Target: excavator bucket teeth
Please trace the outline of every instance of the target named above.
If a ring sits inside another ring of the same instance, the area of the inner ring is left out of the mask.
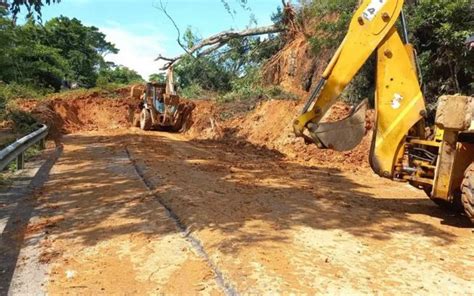
[[[308,130],[311,136],[320,146],[338,151],[346,151],[351,150],[357,146],[362,140],[366,132],[366,123],[365,118],[368,104],[367,100],[365,100],[357,106],[348,117],[340,121],[321,123],[317,125],[312,124],[308,125]]]

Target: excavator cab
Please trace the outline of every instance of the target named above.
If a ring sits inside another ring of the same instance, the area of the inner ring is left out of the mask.
[[[404,0],[364,0],[353,16],[347,34],[325,70],[319,83],[312,93],[301,114],[292,124],[296,135],[304,138],[306,143],[313,143],[322,148],[344,151],[352,149],[361,141],[365,131],[365,112],[368,104],[364,101],[355,108],[348,118],[337,122],[325,123],[321,121],[329,109],[372,54],[377,56],[375,104],[376,120],[369,160],[372,168],[379,176],[408,183],[425,191],[436,204],[455,209],[463,208],[467,216],[474,222],[474,101],[473,97],[455,96],[444,96],[440,98],[436,118],[436,137],[427,132],[427,114],[424,97],[421,90],[416,52],[408,39],[408,31],[402,8],[404,4]],[[401,32],[397,30],[397,22],[400,22]]]

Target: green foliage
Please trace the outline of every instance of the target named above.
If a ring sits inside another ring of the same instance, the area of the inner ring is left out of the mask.
[[[198,85],[203,89],[209,91],[228,91],[231,87],[230,82],[232,77],[232,73],[228,72],[223,65],[211,57],[206,57],[196,58],[188,56],[181,60],[179,64],[174,67],[174,72],[177,79],[177,84],[182,90],[194,84]]]
[[[316,55],[320,54],[324,51],[335,51],[347,33],[350,21],[359,1],[353,0],[314,0],[303,8],[309,17],[320,20],[315,27],[316,34],[309,39],[312,51]],[[375,57],[371,57],[342,94],[342,99],[350,103],[356,103],[361,100],[367,98],[373,102],[374,96],[375,65],[376,65]]]
[[[94,86],[98,75],[97,74],[96,68],[105,64],[103,56],[110,53],[117,53],[118,49],[112,44],[105,40],[105,35],[99,31],[97,27],[89,27],[85,26],[77,19],[72,19],[63,16],[54,18],[47,22],[44,27],[45,34],[39,34],[36,39],[58,50],[63,57],[68,61],[70,68],[70,72],[67,78],[80,84],[86,87],[90,87]]]
[[[237,78],[232,81],[232,87],[231,91],[218,97],[218,101],[223,102],[258,100],[275,99],[296,99],[295,95],[286,92],[276,86],[263,86],[262,80],[259,68],[255,67],[247,69],[245,76]]]
[[[91,87],[95,85],[98,76],[97,69],[106,66],[103,56],[109,53],[115,53],[119,52],[113,45],[105,40],[105,35],[95,27],[84,26],[79,20],[63,17],[53,18],[42,27],[30,19],[23,26],[14,26],[11,20],[5,11],[0,11],[0,80],[9,83],[14,82],[22,84],[31,84],[38,87],[53,88],[58,91],[65,81],[74,82],[86,87]]]
[[[267,39],[263,40],[259,37],[250,37],[235,39],[231,40],[221,52],[217,54],[217,62],[224,64],[225,68],[235,76],[242,76],[247,68],[261,65],[265,61],[276,53],[283,45],[282,39],[274,35],[269,35]]]
[[[193,85],[199,85],[203,90],[210,91],[225,91],[230,89],[231,73],[226,70],[224,65],[217,60],[214,56],[205,56],[196,58],[196,57],[187,55],[173,68],[176,79],[177,86],[183,89],[189,88]],[[183,35],[183,43],[189,48],[193,47],[200,39],[192,32],[191,28],[188,28]]]
[[[0,80],[7,83],[16,82],[20,84],[31,84],[37,87],[42,87],[59,89],[62,80],[68,71],[68,64],[65,58],[61,56],[59,50],[36,41],[37,36],[42,33],[42,29],[31,21],[22,26],[14,26],[5,11],[0,11]]]
[[[424,91],[429,104],[433,104],[441,94],[463,93],[473,95],[474,52],[468,50],[464,43],[467,37],[473,34],[474,14],[469,0],[423,0],[414,5],[406,5],[407,15],[411,41],[417,50],[422,73],[424,78]],[[347,32],[348,25],[358,1],[328,0],[313,0],[302,8],[309,17],[319,20],[316,28],[316,34],[309,40],[313,51],[317,56],[324,50],[334,51]],[[373,56],[364,66],[342,95],[344,99],[350,102],[356,102],[365,98],[373,99],[376,63]]]
[[[468,50],[464,43],[467,37],[474,34],[474,14],[469,0],[422,0],[415,6],[411,6],[407,13],[411,39],[418,51],[421,68],[425,84],[425,95],[429,102],[435,102],[440,94],[451,94],[458,93],[473,94],[474,58],[474,52]]]
[[[32,17],[35,12],[40,18],[41,16],[41,9],[44,5],[45,4],[49,5],[52,3],[58,3],[62,0],[12,0],[9,6],[11,13],[15,16],[20,12],[22,7],[26,8],[27,14],[28,17]]]
[[[0,120],[5,118],[7,108],[9,103],[18,98],[32,99],[33,98],[38,99],[43,97],[47,94],[52,92],[52,89],[36,88],[28,85],[24,85],[15,83],[8,84],[0,83]]]
[[[190,85],[181,90],[180,95],[186,98],[191,99],[205,99],[210,92],[209,91],[205,91],[199,84],[194,83]]]
[[[123,85],[138,82],[143,82],[143,78],[135,71],[123,66],[115,66],[110,68],[108,67],[100,70],[97,80],[96,84],[98,87],[102,87],[108,84],[121,84]]]
[[[17,109],[10,109],[6,115],[5,119],[10,121],[14,123],[15,131],[21,134],[26,134],[32,132],[37,129],[37,120],[30,114],[32,113],[27,112]]]
[[[166,81],[166,75],[163,73],[153,73],[155,74],[151,74],[148,79],[150,81],[160,83],[165,83]]]
[[[250,96],[250,94],[245,94],[241,89],[236,92],[236,85],[246,77],[252,77],[253,73],[248,72],[260,67],[266,60],[277,52],[283,46],[283,42],[278,36],[270,35],[265,39],[257,37],[250,37],[231,40],[226,46],[211,55],[205,56],[187,56],[180,61],[174,68],[177,86],[181,88],[181,92],[184,96],[196,98],[205,96],[208,92],[221,93],[233,91],[235,93],[240,92],[243,95]],[[189,27],[184,34],[183,41],[189,48],[195,45],[199,40]]]
[[[341,95],[343,100],[351,104],[356,104],[362,100],[367,98],[372,106],[374,106],[375,82],[376,60],[375,55],[368,59],[368,60]]]

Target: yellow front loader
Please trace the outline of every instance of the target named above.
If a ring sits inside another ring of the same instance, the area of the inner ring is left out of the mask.
[[[183,131],[187,129],[186,125],[191,116],[196,104],[190,101],[183,101],[175,92],[173,74],[172,69],[167,72],[166,82],[162,83],[153,82],[149,82],[144,85],[137,85],[131,89],[131,97],[135,99],[139,98],[141,102],[138,107],[138,113],[134,120],[134,126],[139,127],[143,130],[157,130],[175,132]]]
[[[435,124],[436,128],[434,133],[427,132],[425,121],[427,114],[418,76],[415,50],[409,42],[403,10],[404,0],[365,0],[354,14],[347,35],[329,63],[318,85],[311,95],[301,114],[294,122],[294,130],[297,136],[303,137],[308,143],[313,143],[322,148],[327,148],[341,151],[350,150],[360,143],[365,133],[365,112],[367,108],[366,100],[357,106],[349,117],[339,122],[325,123],[320,121],[371,55],[375,52],[377,59],[375,105],[376,115],[376,123],[369,158],[372,169],[380,176],[409,183],[425,191],[433,201],[442,206],[453,208],[462,208],[474,224],[474,101],[473,97],[457,96],[443,96],[439,100]],[[400,35],[396,25],[399,19],[402,30]]]

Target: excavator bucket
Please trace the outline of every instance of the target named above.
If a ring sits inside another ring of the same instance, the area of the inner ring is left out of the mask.
[[[329,148],[338,151],[346,151],[351,150],[357,146],[362,140],[366,132],[366,121],[365,121],[368,104],[366,99],[353,110],[349,116],[342,120],[333,122],[328,122],[316,124],[308,124],[308,130],[311,136],[320,147],[321,148]]]

